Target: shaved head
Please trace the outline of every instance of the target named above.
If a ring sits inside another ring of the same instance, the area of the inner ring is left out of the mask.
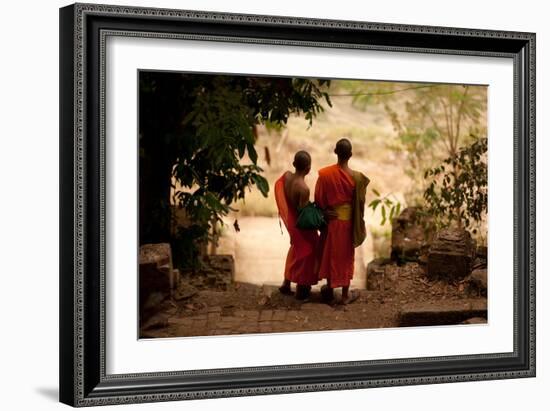
[[[304,172],[308,173],[311,167],[311,158],[310,154],[306,151],[301,150],[296,153],[294,157],[293,165],[298,172]]]
[[[352,155],[352,147],[351,143],[348,139],[344,138],[341,138],[336,144],[334,152],[338,157],[339,160],[348,160]]]

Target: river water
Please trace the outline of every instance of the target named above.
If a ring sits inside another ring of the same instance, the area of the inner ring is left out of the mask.
[[[278,285],[282,282],[284,270],[285,261],[289,246],[289,237],[284,226],[280,227],[278,218],[268,217],[243,217],[238,219],[240,232],[236,232],[232,225],[233,221],[228,221],[224,234],[221,238],[216,253],[233,255],[235,262],[235,281],[256,284]],[[368,237],[366,242],[355,250],[355,271],[351,286],[364,289],[366,281],[366,265],[373,257],[371,241]]]

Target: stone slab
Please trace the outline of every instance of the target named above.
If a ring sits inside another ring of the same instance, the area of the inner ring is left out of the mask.
[[[459,324],[468,319],[476,317],[487,318],[487,300],[483,298],[477,299],[468,299],[453,301],[448,300],[429,303],[411,303],[403,305],[399,313],[399,320],[400,326],[418,326]]]

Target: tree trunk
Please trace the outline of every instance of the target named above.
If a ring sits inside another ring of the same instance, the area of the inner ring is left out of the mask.
[[[455,206],[455,210],[457,226],[458,230],[463,228],[463,223],[461,217],[460,218],[461,207],[462,206],[459,205]],[[455,190],[458,186],[458,175],[459,171],[458,166],[454,161],[453,168],[453,179],[454,179],[453,183],[455,187]],[[455,153],[457,152],[453,153],[453,159],[456,160],[457,154]]]
[[[167,160],[162,150],[150,148],[145,158],[140,158],[139,213],[139,244],[169,242],[171,239],[171,207],[170,200],[171,178],[172,165]]]

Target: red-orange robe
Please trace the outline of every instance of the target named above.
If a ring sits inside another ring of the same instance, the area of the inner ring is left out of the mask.
[[[286,227],[290,237],[290,247],[287,256],[285,266],[285,279],[300,285],[313,285],[318,282],[317,269],[317,248],[319,236],[317,230],[304,230],[296,228],[296,222],[298,214],[296,209],[292,206],[288,200],[284,189],[285,175],[283,174],[276,182],[274,188],[274,193],[280,216]]]
[[[353,223],[352,219],[344,220],[338,218],[329,220],[327,229],[322,231],[320,240],[321,258],[319,272],[319,279],[325,278],[329,281],[332,288],[349,286],[354,270]],[[333,207],[352,203],[355,186],[354,179],[336,164],[319,170],[319,176],[315,190],[315,201],[322,208]]]

